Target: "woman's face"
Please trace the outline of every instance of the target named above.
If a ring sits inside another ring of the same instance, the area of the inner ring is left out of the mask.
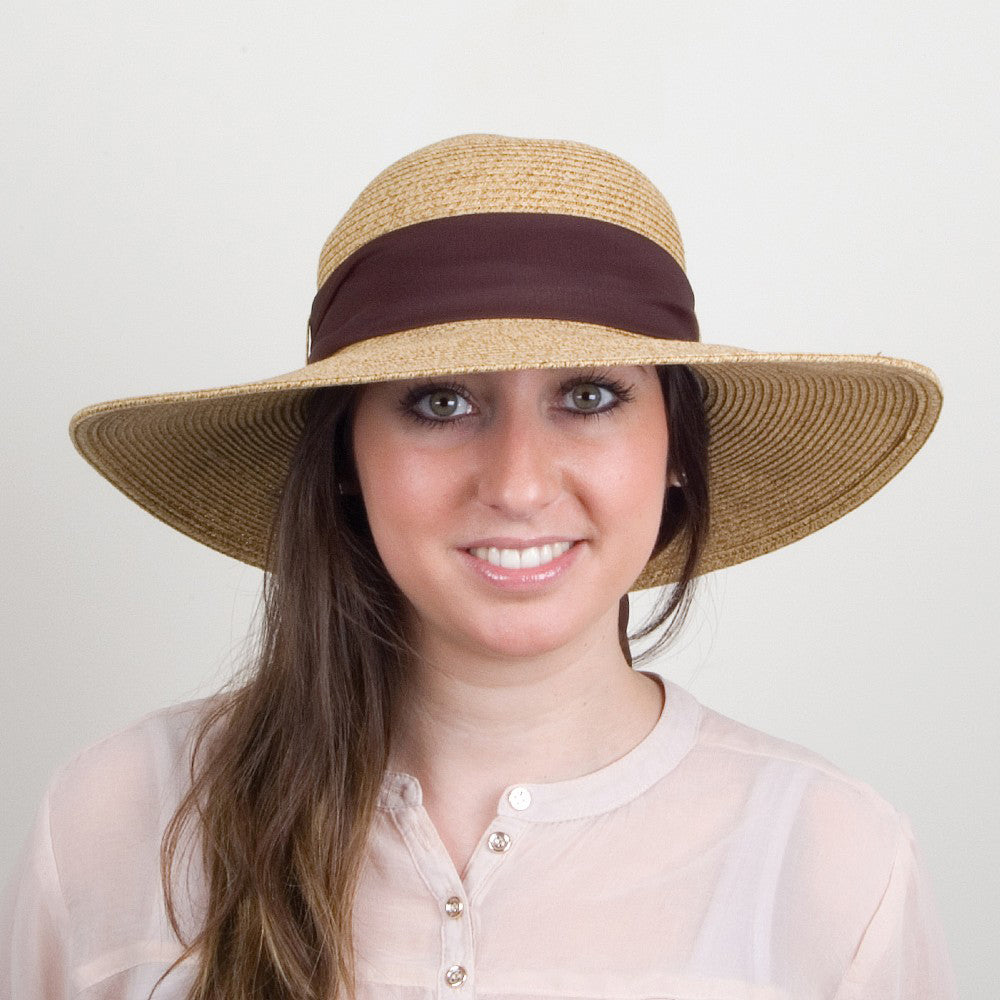
[[[668,434],[663,396],[654,366],[593,369],[526,370],[417,379],[368,385],[361,390],[354,417],[353,442],[360,487],[375,544],[392,578],[415,609],[423,641],[433,648],[505,658],[545,653],[616,622],[618,602],[643,569],[657,538],[666,486]]]

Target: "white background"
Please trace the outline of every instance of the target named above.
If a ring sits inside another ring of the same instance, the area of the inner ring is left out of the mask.
[[[76,408],[107,398],[241,382],[300,366],[320,244],[363,185],[391,161],[420,146],[464,131],[575,139],[613,150],[645,171],[673,204],[681,226],[704,339],[761,349],[877,353],[912,358],[934,367],[945,385],[945,409],[933,437],[909,467],[860,510],[792,547],[710,577],[682,648],[656,665],[709,705],[750,724],[807,745],[871,784],[909,815],[929,866],[964,996],[992,997],[1000,980],[996,934],[998,795],[997,571],[998,161],[997,73],[1000,21],[995,3],[411,2],[6,2],[0,44],[3,154],[0,158],[4,561],[0,877],[10,870],[49,772],[79,748],[152,709],[213,690],[234,663],[255,603],[259,574],[176,534],[123,499],[73,452],[65,427]]]

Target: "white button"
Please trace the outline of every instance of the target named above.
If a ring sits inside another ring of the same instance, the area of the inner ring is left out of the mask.
[[[459,897],[453,896],[448,899],[445,904],[445,911],[448,916],[454,918],[460,917],[464,909],[464,904]]]
[[[453,965],[446,970],[445,975],[445,981],[451,987],[456,989],[461,987],[467,979],[467,972],[465,968],[459,965]]]
[[[509,848],[511,843],[511,839],[509,835],[503,832],[494,832],[489,836],[488,843],[489,849],[496,853],[505,853]]]
[[[508,796],[508,800],[512,808],[519,811],[527,809],[531,803],[531,795],[528,789],[522,786],[517,786],[511,790]]]

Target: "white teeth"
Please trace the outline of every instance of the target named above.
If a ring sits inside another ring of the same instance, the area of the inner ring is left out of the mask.
[[[501,568],[515,569],[534,568],[546,564],[566,552],[573,545],[570,541],[556,543],[522,549],[499,549],[495,547],[479,547],[470,550],[473,555]]]
[[[521,568],[521,554],[518,550],[508,549],[503,549],[498,552],[500,566],[504,568],[517,569]],[[490,557],[497,550],[491,548]]]

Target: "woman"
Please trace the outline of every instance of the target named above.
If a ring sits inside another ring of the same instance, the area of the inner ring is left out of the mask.
[[[661,194],[629,163],[581,143],[467,134],[428,146],[391,165],[364,190],[323,246],[305,368],[251,385],[98,404],[73,418],[73,441],[99,471],[150,512],[211,547],[267,569],[262,643],[249,675],[223,695],[156,713],[80,755],[52,780],[21,873],[8,894],[5,973],[14,997],[75,995],[91,998],[408,997],[941,998],[955,995],[943,939],[905,817],[816,755],[716,715],[674,684],[632,668],[629,640],[658,634],[652,654],[682,621],[694,576],[777,548],[827,524],[870,496],[910,459],[931,431],[941,402],[936,379],[918,364],[881,357],[770,355],[700,343],[676,222]],[[666,585],[655,619],[628,636],[628,591]]]

